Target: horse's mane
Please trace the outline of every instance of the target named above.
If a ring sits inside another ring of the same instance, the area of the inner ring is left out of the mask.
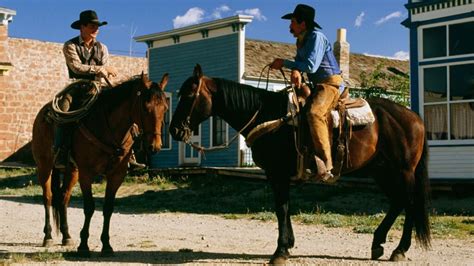
[[[258,119],[260,122],[267,121],[279,118],[286,114],[288,100],[286,94],[281,92],[274,92],[261,89],[245,84],[241,84],[237,82],[219,78],[213,78],[213,79],[217,86],[220,89],[218,93],[222,93],[223,103],[213,103],[216,104],[223,104],[229,115],[237,116],[241,114],[242,110],[248,111],[250,113],[254,113],[260,109]]]
[[[131,91],[139,85],[136,84],[143,81],[141,75],[131,77],[129,80],[127,80],[110,89],[104,90],[100,93],[99,98],[96,105],[102,105],[106,104],[110,109],[114,109],[118,107],[122,103],[130,99]],[[158,88],[158,85],[154,82],[152,86],[149,90],[143,90],[143,95],[147,101],[153,94],[157,94],[160,96],[164,92]],[[158,97],[156,98],[160,99],[163,97]]]

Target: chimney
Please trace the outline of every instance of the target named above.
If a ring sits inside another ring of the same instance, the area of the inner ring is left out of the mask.
[[[347,85],[348,83],[349,85],[349,74],[350,52],[350,46],[348,42],[346,40],[346,29],[342,28],[341,28],[337,30],[337,39],[335,43],[334,44],[334,54],[341,70],[342,72],[342,76]]]
[[[16,15],[16,11],[0,7],[0,76],[7,75],[8,71],[12,68],[12,65],[10,59],[8,45],[8,24],[13,20],[13,16]]]

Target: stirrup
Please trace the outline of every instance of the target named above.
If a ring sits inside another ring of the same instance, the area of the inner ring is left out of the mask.
[[[130,160],[128,163],[129,169],[131,171],[140,170],[146,168],[146,165],[144,164],[138,163],[138,162],[134,160]]]

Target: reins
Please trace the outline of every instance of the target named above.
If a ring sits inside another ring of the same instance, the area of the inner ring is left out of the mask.
[[[221,145],[213,147],[203,147],[199,145],[192,143],[189,139],[184,142],[188,145],[189,145],[205,156],[204,152],[208,152],[220,150],[228,148],[237,138],[238,136],[254,122],[260,111],[260,109],[255,112],[255,113],[251,119],[247,122],[247,124],[238,131],[231,140]]]
[[[231,140],[221,145],[212,147],[204,147],[195,144],[190,141],[190,138],[189,138],[183,142],[195,149],[205,157],[205,153],[203,152],[210,152],[225,149],[229,147],[245,129],[247,129],[256,119],[260,111],[261,107],[255,112],[255,113],[252,117],[231,139]],[[198,99],[202,85],[202,78],[199,79],[198,87],[196,91],[195,96],[188,115],[185,120],[185,124],[189,129],[190,120]]]

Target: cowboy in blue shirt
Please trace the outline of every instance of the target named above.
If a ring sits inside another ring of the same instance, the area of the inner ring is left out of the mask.
[[[327,120],[327,115],[336,105],[339,99],[339,96],[344,87],[341,72],[332,51],[331,45],[325,35],[320,31],[321,27],[314,21],[315,15],[315,9],[309,6],[301,4],[298,4],[293,13],[285,14],[282,19],[291,19],[290,31],[297,40],[297,52],[294,60],[290,60],[278,58],[272,62],[271,68],[276,69],[280,69],[284,67],[291,69],[291,82],[299,89],[302,84],[302,73],[306,73],[309,80],[316,86],[309,101],[310,107],[307,114],[308,122],[314,145],[316,165],[319,167],[325,167],[322,172],[319,168],[318,173],[324,173],[317,178],[325,182],[331,182],[338,179],[330,172],[333,168],[331,153],[331,141],[329,138],[329,130]]]

